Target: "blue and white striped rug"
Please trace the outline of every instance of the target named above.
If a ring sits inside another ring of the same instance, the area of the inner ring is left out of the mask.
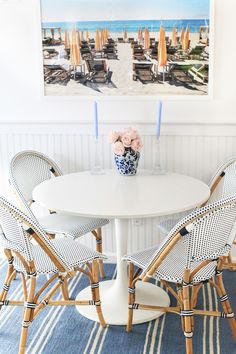
[[[29,330],[27,353],[32,354],[121,354],[185,354],[185,343],[180,324],[180,318],[176,315],[168,314],[152,322],[140,325],[135,325],[132,333],[126,333],[124,326],[109,326],[104,330],[97,324],[81,316],[74,307],[50,307],[41,312],[38,318],[34,321]],[[233,339],[227,319],[218,319],[206,317],[197,317],[194,336],[194,354],[236,354],[236,343]],[[22,308],[6,307],[0,313],[0,353],[17,354],[20,336]],[[216,291],[206,284],[199,297],[199,305],[211,309],[218,308]],[[225,281],[232,303],[236,310],[236,273],[225,272]],[[81,274],[70,283],[70,292],[74,298],[81,289],[88,285],[88,280]],[[11,294],[18,298],[22,297],[21,283],[19,277],[13,283]],[[116,270],[114,265],[105,265],[105,270],[108,278],[114,277]],[[0,262],[0,282],[2,286],[6,265]]]

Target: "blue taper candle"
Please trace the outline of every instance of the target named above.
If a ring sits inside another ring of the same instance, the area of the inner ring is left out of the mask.
[[[156,128],[156,135],[159,140],[160,137],[161,127],[162,111],[162,105],[163,107],[162,101],[160,101],[158,106],[157,109],[157,113]]]
[[[98,138],[98,110],[97,103],[95,100],[94,105],[94,118],[95,132],[95,136],[97,140]]]

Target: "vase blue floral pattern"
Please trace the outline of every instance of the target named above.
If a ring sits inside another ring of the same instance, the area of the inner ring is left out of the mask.
[[[138,164],[140,156],[140,154],[138,151],[136,152],[130,149],[125,151],[124,155],[120,156],[119,155],[115,155],[115,162],[118,170],[121,175],[130,176],[135,175],[137,171]]]

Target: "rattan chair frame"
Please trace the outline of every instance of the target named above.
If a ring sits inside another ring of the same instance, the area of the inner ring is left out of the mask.
[[[27,261],[23,255],[18,251],[6,248],[3,250],[8,261],[8,268],[3,287],[0,296],[0,311],[3,306],[21,306],[24,308],[19,350],[19,354],[24,354],[26,349],[27,336],[29,327],[33,321],[46,306],[68,306],[87,305],[95,306],[100,324],[104,328],[106,325],[102,311],[99,290],[99,259],[94,259],[84,265],[87,267],[76,267],[72,268],[58,258],[41,236],[38,229],[29,220],[23,213],[19,213],[8,205],[0,201],[0,206],[11,215],[19,222],[30,230],[29,239],[33,239],[43,250],[59,270],[51,276],[40,289],[36,291],[36,284],[38,276],[36,267],[33,260]],[[69,300],[68,289],[66,285],[67,281],[75,277],[77,273],[84,273],[89,279],[91,287],[91,299],[87,300]],[[22,300],[7,299],[8,294],[12,281],[15,277],[16,273],[14,266],[14,255],[22,262],[25,272],[20,272],[24,297]],[[61,289],[65,299],[57,300],[52,300],[52,297]],[[48,289],[53,281],[56,282]]]
[[[20,152],[14,156],[10,164],[10,177],[9,182],[16,197],[19,205],[27,213],[29,213],[29,209],[35,201],[31,199],[31,200],[27,201],[21,191],[17,182],[14,172],[14,164],[23,157],[28,155],[35,156],[44,161],[48,164],[50,172],[54,177],[58,177],[63,175],[62,171],[56,163],[51,159],[43,153],[31,150],[26,150],[21,152]],[[102,254],[103,250],[102,235],[102,229],[98,228],[94,230],[91,230],[91,234],[95,237],[96,243],[96,251]],[[101,277],[104,278],[105,274],[103,262],[101,259],[99,262],[99,269]],[[55,237],[55,234],[49,234],[49,237]],[[49,211],[50,213],[56,211]]]
[[[178,230],[174,234],[161,252],[154,258],[145,271],[140,268],[134,273],[135,268],[133,263],[129,261],[128,282],[128,321],[126,329],[128,333],[132,330],[133,316],[133,310],[148,310],[178,314],[181,318],[182,329],[185,336],[186,350],[186,354],[193,354],[193,344],[192,340],[194,329],[194,315],[210,316],[229,319],[230,326],[235,340],[236,340],[236,323],[234,314],[227,294],[223,282],[223,268],[227,257],[221,256],[217,259],[206,259],[201,262],[199,266],[192,271],[186,267],[184,271],[182,282],[176,284],[177,290],[172,289],[171,282],[161,279],[160,283],[174,296],[177,301],[177,305],[168,307],[156,306],[137,303],[135,298],[136,282],[141,281],[146,282],[153,278],[154,274],[167,256],[177,243],[183,236],[183,229],[185,233],[195,220],[206,215],[215,211],[218,207],[199,215],[194,219],[184,225]],[[212,261],[217,261],[215,277],[209,278],[209,282],[216,290],[223,308],[223,312],[205,310],[196,308],[197,300],[199,291],[207,281],[198,282],[193,284],[193,279],[197,272]],[[233,202],[236,205],[236,196]],[[227,205],[232,204],[232,199]]]

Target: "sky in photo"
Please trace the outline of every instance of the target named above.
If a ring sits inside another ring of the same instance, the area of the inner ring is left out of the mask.
[[[42,14],[42,18],[43,22],[81,21],[128,20],[153,20],[176,19],[202,19],[209,18],[209,0],[149,0],[145,1],[141,0],[41,0]]]

